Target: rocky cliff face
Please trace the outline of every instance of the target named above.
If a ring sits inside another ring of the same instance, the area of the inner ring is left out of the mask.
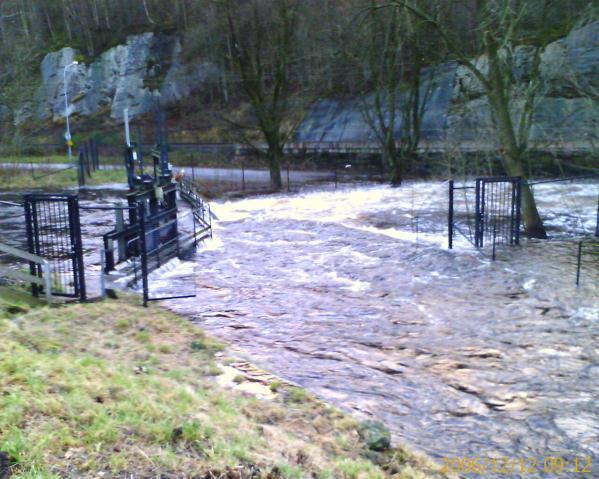
[[[129,37],[125,43],[106,51],[89,65],[81,63],[69,68],[66,78],[70,112],[86,116],[105,114],[117,119],[122,117],[124,108],[128,108],[131,117],[151,111],[156,101],[168,106],[184,100],[216,79],[219,72],[213,64],[206,62],[185,63],[182,58],[182,48],[178,37],[146,33]],[[531,135],[533,141],[561,141],[574,139],[579,142],[599,141],[599,20],[575,29],[566,37],[550,44],[544,49],[540,65],[542,86],[535,113]],[[435,68],[432,93],[423,121],[422,136],[425,141],[477,141],[482,138],[487,142],[492,136],[492,117],[481,87],[466,69],[454,63],[448,63]],[[296,141],[373,142],[374,136],[364,119],[363,109],[369,98],[342,101],[324,99],[315,103],[297,130]],[[42,82],[33,101],[19,112],[17,124],[31,119],[60,121],[65,115],[64,88],[64,70],[78,55],[71,47],[46,55],[41,64]],[[529,79],[533,51],[531,47],[516,48],[514,76],[524,88]],[[515,119],[521,106],[521,101],[514,99],[512,112]],[[484,56],[475,60],[483,70],[487,62]],[[401,124],[398,118],[396,132],[399,137]]]
[[[67,70],[66,79],[70,114],[76,113],[85,116],[104,113],[113,118],[122,118],[124,108],[128,108],[131,117],[150,111],[158,100],[162,105],[170,105],[190,95],[204,86],[217,72],[212,64],[205,62],[185,65],[181,58],[181,44],[176,37],[145,33],[128,37],[126,44],[117,46],[105,52],[89,65],[82,63],[72,66]],[[57,121],[65,115],[64,87],[65,83],[64,68],[76,59],[78,53],[69,47],[47,54],[41,64],[42,81],[34,101],[22,111],[17,121],[22,122],[28,119]]]
[[[535,111],[530,140],[542,142],[572,142],[588,144],[599,139],[599,20],[575,29],[566,37],[547,46],[542,53],[540,68],[542,85]],[[432,96],[430,97],[423,120],[422,134],[423,140],[434,141],[440,139],[447,141],[493,141],[489,134],[493,129],[491,114],[481,85],[465,68],[449,62],[436,70]],[[297,131],[296,141],[320,141],[353,142],[373,141],[374,135],[364,119],[364,102],[354,101],[321,100],[315,103]],[[521,88],[525,88],[529,78],[534,48],[523,46],[514,51],[515,76]],[[522,107],[522,102],[514,98],[512,113],[515,120]],[[484,70],[488,61],[484,56],[476,59],[477,66]],[[398,119],[398,135],[401,127]]]

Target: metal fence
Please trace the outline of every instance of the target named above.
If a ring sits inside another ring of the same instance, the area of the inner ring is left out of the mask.
[[[492,247],[492,254],[495,259],[496,246],[501,245],[519,245],[521,220],[520,216],[522,179],[518,177],[491,177],[489,178],[477,178],[474,185],[457,187],[452,179],[449,183],[448,225],[448,248],[452,249],[454,236],[457,231],[477,248]],[[462,192],[462,199],[456,196]]]
[[[86,300],[86,293],[78,195],[28,194],[23,197],[24,203],[28,248],[30,253],[43,258],[50,263],[52,274],[51,282],[54,295]],[[43,278],[45,273],[40,264],[31,260],[30,265],[31,275]],[[35,296],[41,292],[38,284],[32,282],[32,291]]]

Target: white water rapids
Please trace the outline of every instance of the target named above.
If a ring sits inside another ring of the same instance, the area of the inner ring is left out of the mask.
[[[395,438],[434,456],[477,456],[544,457],[548,455],[590,456],[599,461],[599,322],[597,261],[584,263],[581,287],[575,287],[575,241],[524,241],[521,247],[501,248],[495,263],[458,237],[454,251],[446,250],[446,183],[416,182],[397,189],[384,186],[362,186],[333,191],[305,190],[295,195],[277,195],[213,204],[216,215],[214,238],[189,261],[180,264],[152,286],[154,294],[195,290],[197,298],[166,303],[258,364],[300,384],[337,405],[360,416],[376,417],[390,426]],[[592,234],[595,229],[598,183],[539,185],[535,191],[541,211],[552,235]]]

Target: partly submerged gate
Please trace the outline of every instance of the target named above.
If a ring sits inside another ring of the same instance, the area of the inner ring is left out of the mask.
[[[519,245],[521,188],[522,181],[520,177],[493,177],[491,178],[480,178],[476,180],[476,212],[475,221],[476,241],[475,246],[482,247],[486,245]]]
[[[492,246],[494,252],[496,245],[519,245],[519,240],[521,219],[520,214],[522,181],[520,177],[490,177],[486,178],[477,178],[474,186],[455,187],[453,180],[449,182],[448,247],[452,249],[454,231],[458,231],[476,247]],[[456,190],[464,193],[461,197],[456,195]]]
[[[75,298],[85,300],[86,296],[79,210],[78,196],[65,194],[28,194],[23,196],[25,212],[28,246],[29,252],[46,259],[50,262],[52,274],[51,282],[53,295]],[[39,264],[30,263],[31,274],[43,278],[43,272]],[[41,287],[32,283],[34,296],[41,292]]]

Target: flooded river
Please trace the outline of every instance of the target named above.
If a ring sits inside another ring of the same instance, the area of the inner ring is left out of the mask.
[[[446,456],[514,457],[591,456],[595,477],[599,477],[599,274],[596,262],[583,268],[581,287],[575,287],[576,243],[560,241],[525,241],[522,247],[501,249],[495,262],[459,238],[453,251],[446,250],[446,183],[418,182],[398,189],[369,185],[339,189],[307,189],[299,193],[215,203],[214,237],[195,255],[151,282],[152,295],[196,292],[197,298],[165,302],[166,306],[190,318],[209,333],[228,342],[237,353],[359,416],[381,419],[392,431],[395,440],[439,459]],[[555,184],[538,186],[539,207],[554,235],[595,231],[598,183],[581,185]]]
[[[296,382],[346,410],[385,421],[397,440],[439,458],[446,456],[510,456],[542,458],[549,455],[590,456],[599,468],[599,321],[597,264],[583,270],[581,287],[575,288],[575,243],[526,241],[523,247],[502,250],[494,263],[461,240],[453,251],[446,250],[446,184],[414,183],[398,190],[383,186],[367,186],[339,191],[309,191],[293,196],[282,195],[215,204],[215,239],[187,263],[153,285],[157,292],[189,287],[193,275],[197,299],[167,304],[262,366]],[[537,188],[540,206],[554,234],[594,230],[598,187],[594,185],[547,185]]]

